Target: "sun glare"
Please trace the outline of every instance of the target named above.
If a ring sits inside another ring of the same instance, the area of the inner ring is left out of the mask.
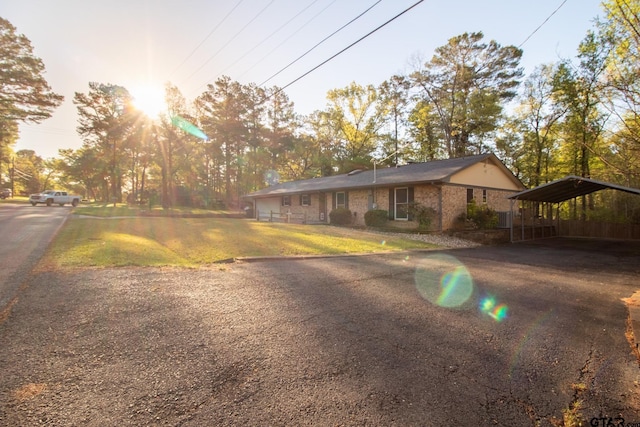
[[[152,118],[158,117],[166,108],[165,96],[164,91],[162,88],[154,86],[141,86],[131,92],[135,107],[143,112],[148,116]]]

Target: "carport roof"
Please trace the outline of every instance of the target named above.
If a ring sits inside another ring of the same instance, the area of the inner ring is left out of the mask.
[[[633,194],[640,195],[640,190],[633,188],[595,180],[571,175],[561,179],[512,195],[509,199],[557,203],[605,189],[613,189]]]

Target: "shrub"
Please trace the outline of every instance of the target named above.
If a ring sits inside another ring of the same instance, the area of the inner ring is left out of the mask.
[[[350,210],[345,208],[339,208],[332,210],[329,214],[331,224],[340,225],[347,225],[351,224],[352,220],[352,214]]]
[[[494,210],[485,205],[478,206],[475,202],[475,200],[471,200],[471,202],[467,204],[467,213],[466,217],[467,221],[471,221],[478,229],[488,229],[495,228],[498,224],[499,220],[498,215]]]
[[[436,215],[436,211],[434,208],[425,206],[415,202],[410,204],[409,209],[409,213],[418,224],[418,228],[422,230],[426,230],[430,228],[432,222]]]
[[[366,212],[364,218],[366,226],[375,227],[383,227],[386,225],[388,218],[388,211],[384,210],[377,209],[373,209]]]
[[[456,217],[454,223],[454,227],[459,230],[471,229],[475,229],[478,228],[474,221],[473,221],[467,217],[467,213],[463,212]]]

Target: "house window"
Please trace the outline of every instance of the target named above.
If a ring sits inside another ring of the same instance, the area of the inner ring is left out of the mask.
[[[303,206],[310,206],[310,195],[308,194],[303,194],[301,195],[300,196],[300,204]]]
[[[336,199],[335,202],[336,208],[346,208],[346,196],[345,192],[336,192],[335,195]]]
[[[408,220],[409,194],[409,189],[405,187],[403,188],[395,188],[395,220]]]
[[[487,203],[487,191],[488,190],[484,189],[482,191],[482,203],[485,204]]]
[[[282,206],[291,206],[291,203],[290,196],[286,195],[288,196],[282,196]]]
[[[474,198],[474,193],[473,188],[467,188],[467,203],[471,203],[471,202]]]

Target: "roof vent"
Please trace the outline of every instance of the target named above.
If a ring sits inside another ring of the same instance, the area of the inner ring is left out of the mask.
[[[352,176],[357,174],[363,171],[362,169],[356,169],[354,170],[353,170],[346,174],[349,176]]]

